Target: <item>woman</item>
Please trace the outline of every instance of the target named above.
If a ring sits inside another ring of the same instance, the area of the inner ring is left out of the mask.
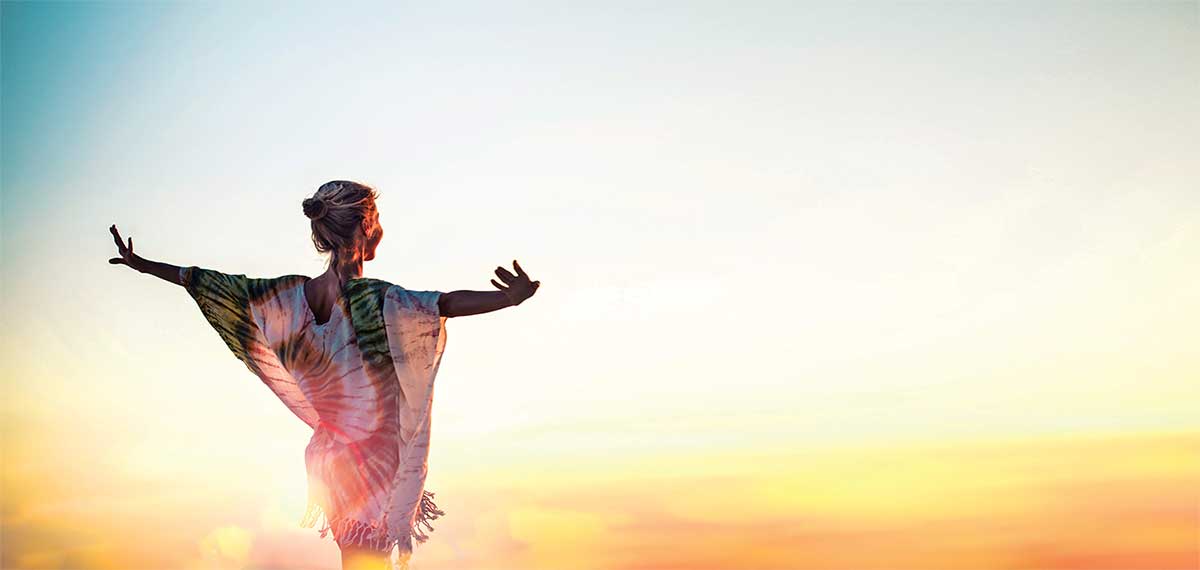
[[[362,276],[363,263],[372,259],[383,234],[375,204],[377,192],[363,183],[331,180],[302,202],[305,215],[311,219],[312,238],[317,251],[330,254],[326,272],[313,279],[299,274],[261,280],[193,266],[185,268],[136,256],[131,237],[124,243],[115,225],[110,228],[121,256],[108,260],[183,286],[227,345],[293,412],[315,430],[305,453],[310,501],[301,525],[311,527],[323,512],[322,538],[330,531],[342,551],[342,565],[347,570],[386,568],[391,550],[398,547],[397,563],[405,567],[415,540],[423,542],[432,520],[443,514],[432,501],[433,493],[425,490],[433,383],[445,345],[446,318],[484,313],[520,304],[539,288],[514,260],[515,275],[500,266],[494,271],[503,284],[490,280],[499,291],[418,291]]]

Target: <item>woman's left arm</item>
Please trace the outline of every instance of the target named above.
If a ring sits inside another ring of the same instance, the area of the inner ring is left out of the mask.
[[[180,279],[180,266],[149,260],[134,253],[133,248],[132,237],[128,238],[128,244],[124,243],[114,223],[110,228],[118,249],[119,257],[109,259],[109,264],[124,264],[142,273],[148,273],[174,284],[179,285],[183,284]]]
[[[494,272],[504,282],[503,286],[494,279],[490,281],[500,291],[482,291],[460,290],[443,293],[438,300],[438,306],[441,316],[448,317],[467,316],[495,311],[506,307],[518,305],[533,295],[540,285],[540,281],[532,281],[514,259],[515,275],[499,265]]]

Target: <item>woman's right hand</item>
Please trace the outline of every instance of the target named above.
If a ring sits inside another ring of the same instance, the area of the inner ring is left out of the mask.
[[[516,260],[512,260],[516,271],[515,275],[499,265],[495,271],[496,275],[506,283],[502,285],[494,279],[490,280],[492,284],[503,292],[509,300],[511,305],[516,306],[533,295],[540,285],[540,281],[532,281]]]
[[[130,236],[127,244],[123,242],[118,230],[115,225],[110,226],[110,231],[114,238],[120,257],[110,258],[109,264],[124,264],[140,272],[143,259],[134,253],[132,239]]]

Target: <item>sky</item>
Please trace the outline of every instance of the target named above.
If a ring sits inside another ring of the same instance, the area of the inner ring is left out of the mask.
[[[542,287],[520,307],[450,321],[436,388],[429,484],[448,514],[414,558],[414,568],[790,569],[1193,568],[1200,556],[1200,357],[1194,332],[1200,297],[1200,9],[1195,2],[1061,3],[243,3],[3,3],[0,7],[0,346],[3,364],[0,554],[4,568],[337,568],[337,546],[297,524],[304,508],[304,448],[311,434],[226,348],[182,289],[106,262],[116,252],[107,226],[114,224],[150,259],[260,277],[323,272],[299,204],[327,180],[351,179],[375,186],[385,238],[364,274],[419,290],[491,290],[492,269],[516,260]]]

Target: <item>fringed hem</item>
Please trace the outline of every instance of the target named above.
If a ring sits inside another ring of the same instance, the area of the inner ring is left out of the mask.
[[[433,501],[435,494],[429,491],[423,491],[423,495],[416,511],[411,529],[412,536],[415,541],[419,543],[424,543],[429,537],[420,527],[423,526],[430,531],[434,530],[431,522],[444,515],[444,511],[440,510]]]
[[[391,563],[394,570],[407,570],[414,540],[417,544],[426,542],[429,537],[425,530],[433,531],[432,521],[446,514],[433,501],[435,494],[429,491],[423,492],[409,529],[410,540],[397,539],[389,541],[386,524],[369,524],[349,518],[339,518],[331,522],[325,517],[325,522],[320,529],[320,537],[324,538],[331,530],[340,546],[355,545],[390,553],[393,548],[399,547],[398,557]],[[313,527],[325,513],[318,503],[310,500],[300,523],[302,527]]]

